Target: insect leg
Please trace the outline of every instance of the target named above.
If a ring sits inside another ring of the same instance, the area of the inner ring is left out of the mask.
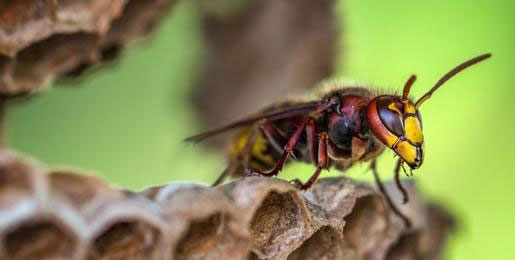
[[[327,146],[328,138],[327,133],[321,133],[320,138],[318,145],[318,160],[317,167],[314,173],[304,185],[299,179],[296,179],[292,181],[298,189],[305,190],[310,189],[313,184],[315,184],[322,170],[328,166],[328,161]]]
[[[248,136],[248,138],[242,150],[238,152],[237,156],[231,160],[227,166],[224,170],[212,185],[212,187],[216,186],[222,183],[228,176],[232,175],[237,170],[239,165],[241,164],[245,167],[247,167],[252,147],[256,141],[258,132],[256,127],[252,127]]]
[[[236,168],[235,165],[237,164],[233,162],[230,162],[227,166],[215,181],[211,186],[212,187],[218,186],[220,184],[229,176],[232,175],[232,174]]]
[[[307,125],[306,128],[306,132],[308,148],[308,153],[309,151],[311,161],[318,164],[320,160],[320,152],[317,159],[316,153],[316,149],[315,151],[317,141],[316,138],[316,127],[315,122],[314,120],[310,120]],[[323,145],[325,145],[325,149],[327,150],[327,142]],[[321,145],[320,144],[321,140],[319,143],[319,147]],[[327,134],[325,133],[325,134],[327,138]],[[324,155],[327,157],[327,154]]]
[[[252,169],[247,167],[246,171],[252,174],[256,174],[269,177],[276,176],[282,169],[288,158],[294,151],[305,129],[309,122],[315,120],[311,117],[307,117],[307,118],[303,120],[302,124],[298,127],[293,135],[289,139],[283,150],[282,154],[280,158],[273,169],[268,172],[264,172],[257,169]]]
[[[372,170],[375,180],[376,183],[380,191],[384,196],[391,209],[392,209],[394,213],[402,219],[407,228],[411,227],[411,221],[402,213],[400,211],[394,204],[391,199],[386,190],[378,174],[376,164],[376,160],[373,160],[370,165],[370,169]]]
[[[288,139],[280,129],[275,125],[271,122],[266,122],[259,126],[267,139],[275,150],[280,153],[284,151],[283,147],[287,144]],[[306,126],[306,130],[308,149],[311,161],[316,163],[316,150],[315,148],[317,140],[315,140],[316,134],[316,126],[314,120],[310,120]],[[290,154],[296,159],[297,154],[295,153],[298,151],[294,151]]]
[[[403,196],[403,204],[405,204],[408,202],[409,198],[408,194],[404,187],[403,187],[401,182],[400,179],[400,170],[402,163],[402,159],[399,158],[398,160],[394,171],[395,175],[395,182],[397,187],[402,194]]]
[[[288,140],[273,123],[269,122],[266,122],[262,124],[261,123],[260,128],[263,132],[265,136],[275,150],[281,153],[283,152],[283,148]]]

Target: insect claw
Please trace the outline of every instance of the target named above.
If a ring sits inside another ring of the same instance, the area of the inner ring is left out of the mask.
[[[290,155],[292,159],[297,160],[297,157],[293,151],[291,152],[289,152],[289,157]]]
[[[299,179],[292,179],[294,180],[290,180],[289,183],[293,185],[297,188],[301,188],[299,187],[302,186]]]
[[[311,187],[308,187],[303,185],[303,186],[300,187],[299,190],[304,191],[310,190],[308,189]]]
[[[304,191],[306,191],[310,188],[304,184],[297,178],[297,179],[290,180],[289,183],[290,183],[294,186],[299,190]]]

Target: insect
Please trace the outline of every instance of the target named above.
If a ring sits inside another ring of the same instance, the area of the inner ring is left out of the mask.
[[[215,182],[214,186],[223,182],[226,177],[240,175],[244,173],[271,177],[277,175],[288,161],[289,157],[316,165],[316,169],[310,178],[303,184],[298,178],[292,181],[294,185],[303,190],[309,189],[317,180],[323,170],[331,167],[344,170],[359,162],[369,162],[377,185],[391,208],[410,227],[410,221],[396,207],[388,195],[378,175],[376,167],[376,158],[388,147],[399,157],[394,172],[395,184],[403,195],[403,203],[408,203],[408,195],[400,181],[400,170],[406,163],[412,170],[421,167],[424,159],[424,145],[421,116],[419,110],[420,106],[448,80],[464,69],[491,57],[489,53],[471,59],[455,67],[438,80],[432,88],[415,102],[408,97],[411,88],[416,79],[415,75],[411,76],[404,85],[402,95],[377,95],[365,88],[357,87],[341,87],[326,93],[318,100],[299,102],[290,101],[275,105],[247,118],[229,124],[222,127],[189,137],[185,141],[197,143],[207,138],[236,128],[240,129],[230,149],[228,166]]]

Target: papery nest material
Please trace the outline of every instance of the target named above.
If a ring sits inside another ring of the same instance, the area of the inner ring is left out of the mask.
[[[214,188],[197,184],[183,183],[169,184],[134,192],[115,189],[96,177],[65,171],[48,171],[38,163],[3,149],[0,154],[0,259],[38,259],[42,257],[66,259],[250,259],[399,259],[439,259],[444,241],[454,225],[452,217],[437,205],[425,202],[412,183],[407,183],[411,197],[410,203],[399,207],[414,223],[413,229],[406,230],[402,223],[390,210],[380,193],[367,185],[343,177],[323,179],[308,192],[300,192],[285,181],[273,178],[251,177],[242,179]]]
[[[127,43],[151,32],[153,27],[173,4],[176,0],[71,0],[67,1],[59,0],[9,0],[0,2],[0,96],[7,97],[20,96],[40,89],[46,86],[56,77],[64,75],[79,75],[86,69],[105,60],[113,59]]]

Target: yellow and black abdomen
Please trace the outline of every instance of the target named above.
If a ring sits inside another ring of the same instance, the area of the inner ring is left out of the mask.
[[[280,156],[280,155],[267,140],[263,132],[256,126],[252,125],[241,130],[235,137],[229,149],[229,160],[236,161],[238,162],[239,166],[234,175],[240,175],[244,169],[245,166],[255,169],[265,171],[272,169],[275,165]],[[255,134],[255,138],[251,136]]]
[[[283,147],[287,142],[289,138],[295,131],[304,117],[298,116],[282,120],[278,120],[271,122],[264,123],[264,129],[268,124],[276,132],[268,134],[274,137],[274,145],[266,136],[262,127],[260,127],[260,121],[241,129],[235,136],[232,143],[229,147],[229,162],[232,164],[237,163],[237,166],[232,168],[229,174],[234,177],[242,175],[246,167],[261,171],[268,171],[273,169],[281,156]],[[306,143],[304,134],[294,152],[296,158],[302,161],[306,161],[306,155],[308,155]],[[262,111],[262,113],[267,113],[275,111],[280,111],[282,108],[291,106],[295,103],[289,102],[288,102],[271,107]],[[308,157],[307,161],[310,161]]]

